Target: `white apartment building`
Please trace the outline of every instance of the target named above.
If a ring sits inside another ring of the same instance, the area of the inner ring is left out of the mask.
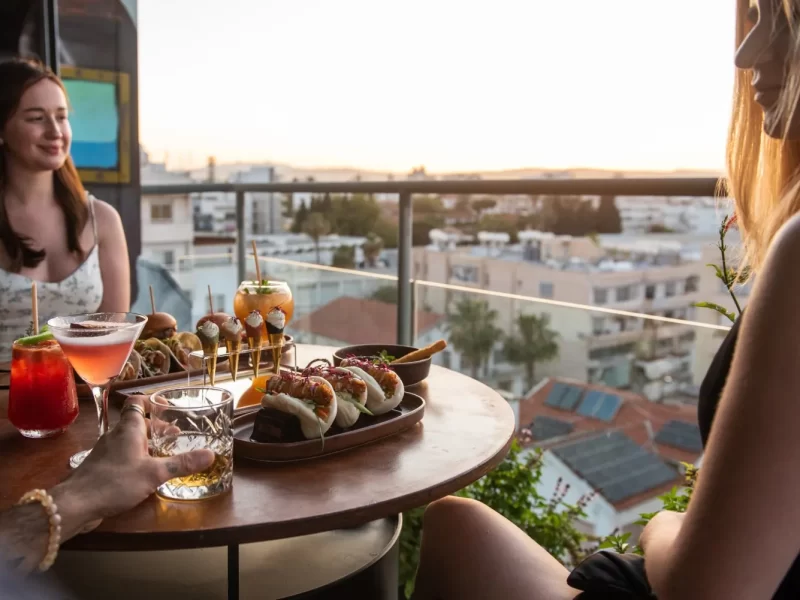
[[[193,240],[194,236],[191,205],[189,194],[173,194],[153,196],[143,195],[141,201],[142,245],[141,256],[165,267],[171,271],[182,288],[186,290],[191,289],[191,273],[179,269],[180,258],[194,252]],[[141,180],[143,185],[160,185],[193,183],[188,174],[168,171],[163,163],[150,162],[146,153],[142,151]]]
[[[654,228],[679,233],[692,233],[704,235],[717,233],[723,214],[718,210],[716,198],[711,197],[702,198],[673,196],[669,197],[647,196],[649,197],[616,197],[615,203],[620,213],[623,233],[650,233]]]
[[[236,233],[236,202],[234,193],[212,192],[192,193],[193,214],[196,230],[206,233],[231,234]],[[246,235],[249,241],[251,235],[264,235],[282,233],[284,229],[283,206],[283,194],[260,192],[245,194],[245,206],[244,221],[247,228]],[[230,179],[229,183],[271,183],[275,181],[275,168],[270,166],[251,167],[249,170],[235,173]]]
[[[691,244],[668,239],[660,241],[652,236],[638,240],[623,236],[601,236],[596,240],[536,232],[520,232],[520,245],[506,245],[497,234],[478,236],[483,241],[479,246],[454,248],[439,231],[430,247],[414,249],[414,276],[418,279],[476,289],[688,320],[695,318],[694,302],[704,300],[699,282],[706,274],[699,243]],[[662,400],[695,383],[693,372],[695,328],[689,325],[650,321],[645,319],[495,296],[475,295],[429,286],[418,282],[419,303],[434,311],[448,314],[461,298],[484,299],[499,315],[497,325],[507,333],[514,332],[518,314],[549,314],[552,326],[560,334],[560,355],[557,360],[536,366],[537,376],[561,376],[589,382],[603,382],[608,386],[635,389],[655,401]]]

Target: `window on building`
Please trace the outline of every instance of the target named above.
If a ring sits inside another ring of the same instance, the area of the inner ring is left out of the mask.
[[[472,283],[478,283],[478,276],[479,278],[478,268],[474,266],[464,265],[452,265],[450,272],[450,277],[456,281]]]
[[[695,276],[691,276],[687,278],[685,285],[685,291],[687,294],[690,293],[697,292],[699,285],[699,277]]]
[[[606,328],[605,327],[605,319],[602,317],[593,317],[592,320],[592,328],[594,335],[600,335],[604,333]]]
[[[171,268],[175,266],[175,252],[172,250],[167,250],[163,252],[163,265],[167,267]]]
[[[594,288],[594,303],[598,305],[602,305],[607,303],[608,290],[603,288]]]
[[[655,285],[647,285],[645,289],[645,296],[647,300],[653,300],[655,297],[656,292],[656,288]]]
[[[443,352],[442,353],[442,366],[449,369],[451,368],[451,352],[449,351],[445,351]]]
[[[153,203],[150,205],[151,221],[156,222],[171,222],[173,219],[172,204],[168,203]]]
[[[676,294],[676,283],[674,282],[667,282],[665,285],[665,297],[669,298],[670,297],[674,297]]]
[[[212,297],[214,305],[214,312],[226,312],[227,309],[226,304],[226,296],[223,294],[212,294]]]
[[[624,286],[616,288],[616,300],[619,302],[624,302],[632,300],[632,286]]]
[[[540,282],[539,287],[539,293],[540,297],[545,298],[554,298],[554,284],[551,282]]]

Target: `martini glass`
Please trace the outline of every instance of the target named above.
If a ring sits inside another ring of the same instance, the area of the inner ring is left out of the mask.
[[[111,383],[118,377],[129,357],[134,345],[147,321],[147,317],[132,313],[92,313],[53,318],[47,323],[50,330],[78,375],[90,386],[97,410],[99,436],[103,436],[109,431],[108,416],[108,396]],[[70,457],[70,466],[77,469],[91,450],[84,450]]]

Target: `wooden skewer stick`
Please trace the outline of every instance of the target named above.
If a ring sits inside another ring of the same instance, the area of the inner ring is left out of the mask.
[[[252,240],[252,247],[254,256],[256,273],[257,285],[260,286],[262,281],[261,276],[259,261],[256,242],[255,240]]]
[[[149,285],[149,290],[151,305],[151,314],[155,314],[156,312],[154,296],[154,293],[152,285],[150,287]]]
[[[36,282],[33,282],[31,288],[32,316],[33,332],[34,336],[39,334],[39,327],[38,304],[37,286]]]
[[[209,284],[208,287],[208,295],[210,311],[210,314],[214,315],[214,309],[212,295],[211,288]]]

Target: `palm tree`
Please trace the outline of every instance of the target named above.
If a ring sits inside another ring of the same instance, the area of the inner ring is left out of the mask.
[[[316,253],[316,260],[317,264],[321,264],[319,244],[320,238],[326,235],[330,232],[330,224],[321,213],[316,212],[312,212],[308,217],[303,225],[303,232],[310,236],[314,242]]]
[[[367,241],[361,246],[367,262],[370,267],[375,267],[378,259],[384,246],[384,242],[382,238],[374,233],[370,233],[367,238]]]
[[[559,347],[557,341],[558,333],[550,328],[550,315],[544,314],[540,316],[520,314],[516,321],[516,332],[505,340],[503,352],[507,362],[525,366],[527,390],[531,389],[534,385],[535,365],[541,362],[548,362],[557,358],[559,354]]]
[[[448,316],[447,327],[451,343],[470,366],[472,378],[478,378],[479,369],[484,365],[490,356],[496,343],[502,339],[502,332],[495,324],[498,317],[497,311],[491,309],[486,301],[480,300],[473,300],[467,297],[458,302],[453,313]]]

